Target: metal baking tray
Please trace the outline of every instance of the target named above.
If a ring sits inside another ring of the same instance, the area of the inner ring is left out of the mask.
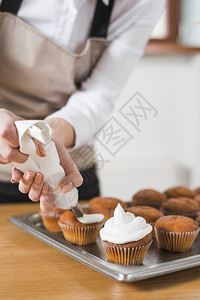
[[[98,238],[96,243],[88,246],[76,246],[66,241],[61,233],[52,233],[46,230],[44,227],[39,213],[33,213],[31,214],[27,214],[12,216],[9,221],[25,231],[29,233],[64,253],[86,265],[117,281],[133,282],[174,272],[189,268],[195,267],[200,265],[200,234],[199,234],[190,251],[183,253],[172,253],[159,249],[155,238],[152,244],[146,255],[142,265],[138,266],[125,266],[107,262],[101,243],[100,238]]]

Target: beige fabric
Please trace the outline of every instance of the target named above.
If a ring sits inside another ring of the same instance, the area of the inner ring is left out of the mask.
[[[75,91],[77,86],[88,77],[101,55],[105,47],[105,39],[99,38],[92,38],[88,39],[84,49],[80,54],[73,53],[62,48],[17,17],[8,13],[0,13],[0,106],[7,109],[24,118],[29,119],[42,119],[65,105],[70,95]],[[10,167],[3,166],[0,170],[0,180],[10,180]],[[92,160],[82,163],[79,159],[78,163],[79,169],[85,168],[91,165]],[[76,163],[79,158],[78,153],[82,150],[79,148],[71,153]]]

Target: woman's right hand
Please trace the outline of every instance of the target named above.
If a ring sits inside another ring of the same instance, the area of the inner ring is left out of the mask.
[[[28,157],[28,155],[22,154],[19,150],[19,144],[18,135],[16,127],[14,123],[15,121],[22,120],[22,118],[9,111],[5,109],[0,109],[0,164],[5,164],[9,163],[13,161],[14,162],[22,163],[26,161]]]
[[[19,151],[19,141],[17,129],[14,123],[14,122],[19,120],[23,120],[22,118],[16,115],[10,111],[5,109],[0,109],[0,164],[7,164],[11,162],[23,163],[28,159],[28,155],[24,154]],[[45,154],[40,142],[34,139],[34,141],[36,145],[37,150],[37,154],[40,156],[44,156]]]

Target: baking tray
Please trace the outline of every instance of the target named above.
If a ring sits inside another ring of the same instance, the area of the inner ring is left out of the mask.
[[[191,249],[191,250],[185,253],[172,253],[159,249],[155,238],[152,244],[146,255],[142,265],[138,266],[125,266],[107,262],[101,243],[100,238],[98,238],[96,243],[88,246],[76,246],[66,241],[61,233],[52,233],[46,230],[45,230],[39,213],[34,213],[30,214],[27,214],[12,216],[9,221],[25,231],[29,233],[64,253],[90,267],[115,280],[121,281],[132,282],[162,275],[194,267],[200,265],[200,234],[198,236]]]

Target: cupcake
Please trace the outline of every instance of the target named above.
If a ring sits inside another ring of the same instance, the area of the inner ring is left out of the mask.
[[[181,215],[193,218],[195,219],[200,209],[199,205],[194,199],[183,197],[179,197],[177,198],[171,198],[166,201],[166,203],[165,201],[161,207],[161,209],[165,216],[166,215],[171,215],[169,214],[176,215]]]
[[[138,206],[150,206],[159,209],[162,204],[167,198],[166,198],[165,194],[164,194],[152,189],[145,189],[138,192],[133,196],[132,200],[132,204]]]
[[[165,216],[160,218],[155,222],[154,227],[158,244],[160,248],[172,252],[185,252],[189,250],[198,234],[199,228],[196,222],[192,219],[184,216],[171,215],[169,216]]]
[[[142,264],[144,258],[152,242],[152,226],[146,223],[145,219],[141,217],[135,217],[132,213],[124,211],[119,203],[114,212],[114,216],[107,220],[104,227],[100,231],[100,235],[102,242],[103,247],[108,261],[113,263],[125,265],[138,265]]]
[[[126,207],[125,203],[121,200],[117,198],[105,197],[94,197],[96,198],[92,198],[89,202],[89,206],[94,212],[103,214],[106,220],[112,217],[115,209],[119,203],[124,209]]]
[[[64,236],[67,241],[73,244],[80,245],[88,245],[96,242],[96,240],[99,234],[99,231],[102,227],[104,223],[104,216],[101,214],[93,214],[89,211],[87,210],[83,210],[84,212],[84,217],[80,218],[77,219],[73,213],[69,210],[67,210],[59,219],[58,223],[62,231]]]
[[[190,189],[186,187],[180,186],[176,186],[178,187],[173,187],[166,190],[165,193],[168,198],[185,197],[190,198],[194,198],[196,194],[195,192]]]
[[[136,217],[138,216],[143,217],[146,221],[148,223],[152,225],[153,228],[155,221],[159,218],[163,216],[163,213],[159,210],[153,207],[145,206],[132,206],[128,208],[127,207],[126,211],[129,212],[133,213]]]
[[[40,210],[40,214],[42,218],[44,226],[47,230],[54,232],[58,232],[61,231],[61,230],[58,224],[58,221],[60,217],[66,210],[59,208],[58,209],[55,205],[53,209],[51,212],[44,212]]]

